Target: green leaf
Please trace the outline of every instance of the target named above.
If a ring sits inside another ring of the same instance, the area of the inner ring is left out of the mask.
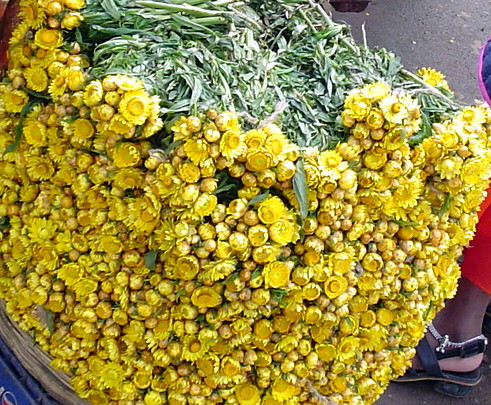
[[[268,189],[268,191],[257,196],[253,198],[249,201],[248,205],[251,206],[262,201],[266,200],[270,194]]]
[[[303,221],[307,217],[308,213],[308,190],[307,181],[304,168],[303,158],[298,158],[296,165],[296,170],[295,174],[293,178],[293,188],[299,205],[300,211],[300,216]]]
[[[158,250],[150,250],[144,255],[145,267],[146,267],[151,270],[155,270],[156,262],[158,254]]]

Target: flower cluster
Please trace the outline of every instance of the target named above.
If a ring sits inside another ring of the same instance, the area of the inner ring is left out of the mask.
[[[340,118],[350,136],[331,150],[303,149],[286,139],[279,126],[267,120],[253,129],[232,112],[207,111],[176,117],[163,135],[158,99],[150,95],[136,78],[116,74],[86,82],[84,71],[87,62],[74,44],[67,53],[62,36],[80,21],[80,2],[74,0],[33,2],[21,1],[22,21],[13,34],[8,79],[0,85],[0,293],[8,312],[53,358],[52,367],[70,373],[76,393],[94,404],[169,404],[290,405],[302,403],[370,404],[376,400],[391,379],[405,371],[427,323],[453,293],[460,272],[456,260],[474,233],[478,208],[487,188],[490,162],[491,111],[482,107],[466,107],[448,121],[434,124],[425,140],[410,146],[422,123],[420,106],[409,95],[378,81],[348,94]]]

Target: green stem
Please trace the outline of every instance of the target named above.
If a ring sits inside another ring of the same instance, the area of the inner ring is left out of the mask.
[[[222,15],[226,12],[222,11],[209,10],[185,4],[177,5],[166,3],[147,0],[137,0],[135,3],[143,7],[159,9],[165,10],[176,13],[180,12],[196,16],[213,16]]]
[[[416,75],[402,68],[401,73],[415,82],[421,85],[430,92],[435,95],[441,98],[451,105],[457,105],[457,103],[446,96],[433,86],[432,86],[427,83],[422,79]]]

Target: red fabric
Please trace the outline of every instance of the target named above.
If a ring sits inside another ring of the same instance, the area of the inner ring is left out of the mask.
[[[462,275],[484,291],[491,295],[491,207],[491,185],[488,189],[488,196],[481,206],[480,217],[477,227],[475,236],[469,247],[465,249],[464,260],[462,266]]]

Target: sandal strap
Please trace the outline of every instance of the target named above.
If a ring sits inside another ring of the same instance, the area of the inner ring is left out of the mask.
[[[451,342],[448,335],[442,335],[437,331],[431,321],[428,326],[428,329],[431,334],[440,344],[435,349],[438,359],[457,356],[464,357],[470,357],[482,353],[485,349],[488,342],[487,338],[482,334],[474,337],[463,342]]]
[[[484,336],[483,338],[467,343],[461,347],[447,349],[443,352],[437,352],[436,355],[437,359],[439,360],[452,357],[459,357],[463,358],[472,357],[485,352],[487,339]]]
[[[429,376],[434,377],[438,377],[443,378],[444,376],[442,371],[439,365],[435,352],[431,347],[426,337],[423,337],[416,348],[417,354],[422,366]]]

